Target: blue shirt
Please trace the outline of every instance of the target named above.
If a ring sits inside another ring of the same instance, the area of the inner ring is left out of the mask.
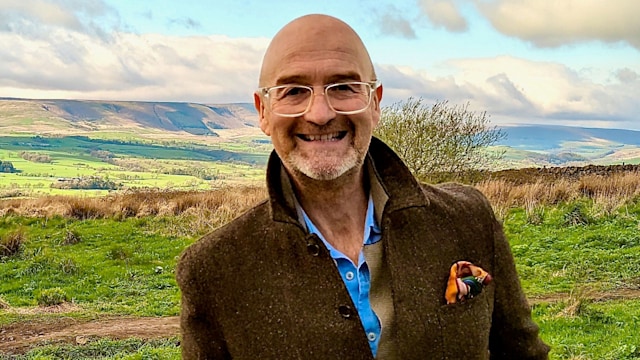
[[[309,232],[317,235],[325,244],[335,262],[351,298],[356,307],[367,337],[372,352],[374,357],[376,356],[381,330],[380,320],[372,309],[369,298],[370,283],[370,273],[362,251],[360,251],[357,265],[352,262],[348,257],[338,250],[333,247],[323,236],[304,211],[300,209]],[[373,244],[379,241],[381,237],[381,231],[375,219],[373,201],[370,195],[365,221],[363,244],[366,245]]]

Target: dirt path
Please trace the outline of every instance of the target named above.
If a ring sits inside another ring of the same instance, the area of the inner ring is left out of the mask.
[[[45,341],[63,342],[82,345],[92,338],[106,338],[119,339],[134,338],[149,339],[166,338],[179,335],[179,317],[139,318],[117,317],[119,318],[108,318],[90,321],[84,321],[67,318],[60,318],[53,321],[15,323],[0,328],[0,353],[9,355],[22,353],[38,343]]]
[[[173,337],[179,335],[179,317],[143,318],[115,317],[92,320],[82,320],[60,317],[54,321],[22,322],[0,327],[0,353],[9,355],[24,353],[30,348],[43,341],[54,342],[61,342],[82,345],[91,339],[102,338],[122,339],[131,338],[152,339]],[[621,289],[610,292],[590,292],[579,295],[577,298],[595,301],[603,301],[619,299],[640,299],[640,289]],[[553,294],[545,296],[529,298],[531,304],[565,301],[571,299],[571,294]]]

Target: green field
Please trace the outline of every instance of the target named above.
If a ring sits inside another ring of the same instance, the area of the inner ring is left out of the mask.
[[[91,138],[84,136],[72,136],[47,138],[38,136],[0,136],[0,161],[7,161],[12,163],[17,173],[0,173],[0,198],[16,196],[38,196],[48,194],[60,194],[89,196],[104,194],[105,190],[73,190],[56,188],[62,181],[93,176],[113,181],[119,189],[204,189],[217,188],[221,185],[263,181],[264,169],[270,145],[255,146],[251,137],[224,142],[215,145],[174,140],[161,141],[157,144],[141,138],[113,139]],[[50,162],[30,161],[24,154],[47,156]]]
[[[510,241],[525,292],[532,302],[534,319],[540,325],[542,338],[552,346],[551,359],[627,360],[640,358],[640,338],[636,335],[640,320],[640,299],[623,295],[639,293],[640,283],[640,199],[636,199],[615,211],[605,212],[587,200],[528,210],[515,208],[508,211],[504,218],[505,230]],[[0,218],[0,238],[21,230],[26,240],[20,254],[0,259],[0,292],[2,299],[14,309],[38,307],[38,301],[48,289],[58,289],[76,306],[76,310],[62,314],[26,314],[8,310],[0,310],[0,326],[28,321],[55,321],[62,318],[90,319],[108,316],[174,316],[179,314],[179,290],[174,279],[175,261],[182,250],[205,232],[208,228],[189,225],[198,223],[198,218],[183,214],[177,217],[162,217],[80,220],[60,217],[42,218],[7,216]],[[95,339],[84,345],[54,344],[41,345],[24,355],[11,359],[99,358],[117,359],[180,358],[175,337],[152,341]],[[71,233],[79,240],[70,243]]]

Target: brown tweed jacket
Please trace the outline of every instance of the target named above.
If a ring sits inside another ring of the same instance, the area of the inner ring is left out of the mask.
[[[383,246],[390,275],[395,319],[393,336],[400,359],[546,359],[549,348],[538,338],[538,328],[531,320],[529,308],[520,286],[508,244],[487,200],[473,188],[457,185],[421,186],[395,154],[379,140],[373,139],[369,151],[378,179],[388,196],[381,220]],[[267,174],[270,198],[228,224],[202,238],[184,252],[177,268],[177,279],[182,291],[182,353],[184,359],[373,359],[356,310],[333,261],[320,239],[307,233],[298,221],[296,210],[288,205],[281,188],[281,161],[274,153],[270,158]],[[445,305],[444,294],[450,266],[457,260],[468,260],[490,272],[494,280],[479,296],[462,303]]]

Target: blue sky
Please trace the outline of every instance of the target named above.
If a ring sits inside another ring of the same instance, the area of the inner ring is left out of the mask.
[[[640,64],[640,0],[380,0],[272,1],[252,0],[184,1],[104,0],[0,0],[0,97],[164,101],[179,101],[207,103],[251,102],[261,59],[271,37],[288,21],[307,13],[323,13],[335,16],[349,23],[364,39],[385,88],[383,106],[412,97],[422,97],[429,103],[444,99],[456,104],[469,103],[471,109],[487,112],[495,124],[528,123],[640,129]]]

